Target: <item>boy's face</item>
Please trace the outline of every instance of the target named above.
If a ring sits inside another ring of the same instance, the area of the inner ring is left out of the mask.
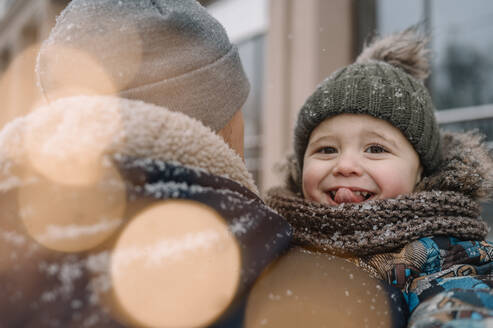
[[[312,131],[304,157],[304,163],[302,177],[302,187],[305,198],[314,201],[331,205],[337,205],[341,203],[357,203],[372,199],[380,199],[393,198],[398,195],[412,192],[421,175],[422,170],[418,156],[412,146],[399,130],[386,121],[368,115],[354,114],[342,114],[325,120]]]

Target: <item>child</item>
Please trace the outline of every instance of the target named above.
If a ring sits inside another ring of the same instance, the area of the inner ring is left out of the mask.
[[[409,326],[438,327],[451,320],[469,327],[473,321],[493,318],[493,244],[483,241],[489,229],[479,215],[479,201],[492,195],[493,163],[479,137],[471,133],[462,134],[440,133],[434,114],[434,106],[422,81],[428,76],[425,42],[412,28],[377,41],[365,49],[355,63],[337,71],[320,84],[301,109],[295,130],[295,156],[286,188],[275,188],[268,193],[267,202],[289,221],[293,228],[295,244],[346,257],[375,276],[401,289],[411,314]]]

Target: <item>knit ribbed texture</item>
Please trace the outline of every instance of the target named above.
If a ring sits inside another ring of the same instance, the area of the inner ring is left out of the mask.
[[[446,235],[468,240],[483,240],[488,231],[486,223],[478,218],[480,212],[478,203],[456,192],[423,192],[391,199],[372,201],[361,204],[343,204],[337,207],[320,204],[305,200],[296,194],[286,189],[279,188],[270,191],[268,197],[267,204],[272,207],[292,225],[294,242],[300,245],[314,247],[319,250],[340,255],[362,256],[395,250],[419,238],[432,235]]]
[[[249,93],[249,83],[243,70],[237,49],[229,40],[223,27],[195,0],[73,0],[61,14],[49,37],[43,44],[38,57],[37,70],[39,84],[48,101],[52,101],[61,96],[86,95],[118,95],[125,98],[139,100],[165,107],[171,110],[181,112],[199,120],[216,131],[221,129],[243,105]]]
[[[312,131],[326,119],[336,115],[345,113],[356,114],[366,114],[386,121],[400,130],[413,146],[419,156],[426,174],[437,168],[440,160],[440,144],[439,132],[434,113],[434,107],[426,87],[419,81],[407,74],[401,69],[381,61],[374,61],[362,64],[356,63],[338,70],[320,84],[316,90],[306,101],[299,114],[295,130],[295,140],[294,145],[300,173],[302,171],[304,154]]]

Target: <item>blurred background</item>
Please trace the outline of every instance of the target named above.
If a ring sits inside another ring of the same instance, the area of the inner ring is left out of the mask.
[[[477,129],[486,135],[489,147],[493,149],[493,40],[493,2],[486,0],[462,1],[456,0],[210,0],[202,0],[202,4],[224,25],[232,41],[238,45],[244,66],[252,86],[250,95],[243,109],[246,123],[245,151],[247,166],[263,191],[281,182],[278,165],[291,150],[292,132],[298,109],[320,81],[338,68],[352,62],[361,50],[363,44],[373,36],[395,32],[419,22],[431,36],[432,74],[427,82],[438,110],[437,117],[442,128],[458,131]],[[37,49],[48,34],[58,14],[67,4],[69,0],[0,0],[0,128],[14,118],[28,112],[41,99],[36,84],[34,69]],[[493,203],[483,205],[484,217],[493,225]],[[493,240],[493,232],[488,237]]]

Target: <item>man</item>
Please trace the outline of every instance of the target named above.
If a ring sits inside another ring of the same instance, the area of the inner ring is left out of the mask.
[[[45,96],[46,105],[11,123],[0,133],[1,201],[4,206],[2,256],[5,275],[12,283],[2,287],[3,297],[0,316],[6,325],[28,327],[197,326],[242,324],[238,318],[245,293],[262,270],[286,247],[290,237],[289,225],[258,198],[255,185],[243,162],[243,120],[240,109],[248,95],[249,87],[235,46],[231,45],[222,26],[194,0],[125,1],[107,0],[74,0],[64,10],[39,53],[37,68],[40,88]]]

